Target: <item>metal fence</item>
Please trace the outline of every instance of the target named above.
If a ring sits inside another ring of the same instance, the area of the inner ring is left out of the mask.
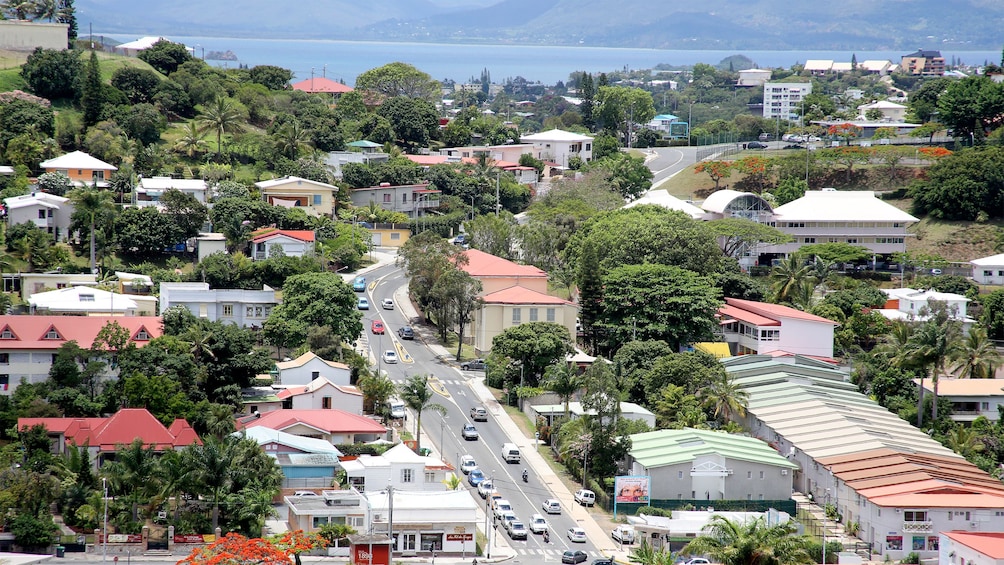
[[[720,511],[763,512],[773,509],[787,513],[794,517],[797,512],[797,503],[793,500],[735,500],[675,499],[658,499],[652,500],[647,504],[635,503],[617,503],[618,514],[635,515],[638,509],[644,506],[651,506],[657,508],[671,510],[705,510],[712,509]]]

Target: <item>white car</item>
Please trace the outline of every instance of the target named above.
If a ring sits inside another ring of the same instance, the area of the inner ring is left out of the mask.
[[[501,517],[503,528],[509,531],[512,523],[518,522],[515,514],[511,511],[507,511],[502,513]]]
[[[585,543],[587,540],[585,530],[578,527],[568,528],[567,535],[568,539],[572,542],[581,543]]]
[[[521,521],[515,520],[509,523],[508,531],[511,539],[527,539],[527,528]]]
[[[476,462],[473,456],[469,455],[465,455],[461,457],[460,464],[460,469],[465,475],[470,473],[470,471],[478,467]]]
[[[545,519],[542,515],[538,514],[534,514],[531,518],[529,524],[529,529],[532,533],[537,534],[541,534],[548,529],[548,525]]]
[[[561,506],[559,501],[555,499],[546,499],[542,504],[542,509],[548,514],[561,514]]]
[[[710,565],[710,561],[706,559],[702,558],[694,558],[685,562],[684,565]]]
[[[478,492],[482,499],[486,499],[491,494],[498,493],[494,486],[491,480],[483,480],[478,486]]]
[[[595,502],[595,493],[588,489],[579,489],[574,493],[573,497],[575,501],[583,506],[594,506]]]
[[[394,308],[394,303],[393,299],[387,298],[386,298],[382,300],[381,305],[382,309],[389,310],[393,310]]]
[[[622,544],[632,544],[635,539],[635,531],[631,526],[625,525],[620,525],[611,531],[612,539]]]
[[[389,364],[396,364],[398,361],[398,357],[395,351],[391,350],[386,350],[383,355],[383,362]]]

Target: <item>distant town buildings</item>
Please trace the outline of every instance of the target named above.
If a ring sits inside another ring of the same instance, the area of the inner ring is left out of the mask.
[[[801,113],[801,107],[803,99],[812,92],[812,84],[808,82],[793,83],[767,82],[764,86],[763,109],[763,117],[774,120],[797,120]]]

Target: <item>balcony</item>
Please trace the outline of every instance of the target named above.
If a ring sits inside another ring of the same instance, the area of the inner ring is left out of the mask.
[[[921,521],[923,522],[914,521],[912,522],[904,522],[902,526],[902,531],[905,533],[922,533],[933,532],[933,521]]]

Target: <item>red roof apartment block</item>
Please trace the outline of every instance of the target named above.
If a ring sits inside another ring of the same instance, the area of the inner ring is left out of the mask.
[[[4,315],[0,317],[0,350],[31,349],[58,349],[62,344],[72,340],[83,348],[90,348],[99,332],[110,322],[116,323],[128,331],[132,342],[139,348],[162,334],[162,318],[153,316],[38,316]]]

